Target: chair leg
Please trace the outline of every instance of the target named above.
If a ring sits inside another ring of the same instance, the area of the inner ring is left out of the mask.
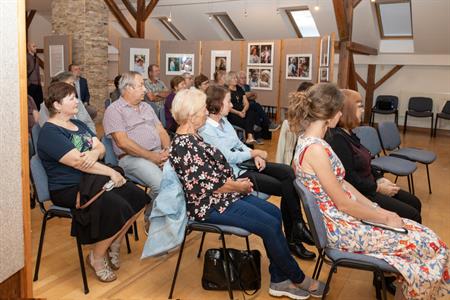
[[[379,300],[383,300],[381,294],[381,279],[379,275],[379,273],[374,271],[374,285],[376,293],[376,299]]]
[[[431,125],[430,132],[430,136],[433,137],[433,129],[434,117],[434,113],[431,117]]]
[[[197,254],[197,258],[200,258],[204,242],[205,236],[206,236],[206,232],[203,232],[202,235],[202,237],[199,249]]]
[[[373,123],[374,113],[372,110],[369,121],[369,126],[373,126]]]
[[[428,164],[426,164],[427,177],[429,190],[429,194],[432,194],[431,185],[429,170]]]
[[[395,113],[395,122],[398,129],[398,109]]]
[[[129,254],[131,253],[131,249],[129,240],[128,233],[126,233],[125,236],[127,249],[127,253]]]
[[[84,262],[83,253],[80,240],[79,241],[78,235],[76,239],[77,244],[78,256],[79,256],[80,266],[82,276],[84,291],[85,294],[88,294],[89,292],[85,267]]]
[[[407,133],[406,132],[407,120],[408,114],[406,111],[405,116],[404,123],[403,134]]]
[[[38,276],[40,265],[41,258],[43,245],[46,227],[46,224],[48,216],[48,212],[45,212],[43,218],[39,243],[35,269],[33,281],[37,281],[38,280]]]
[[[408,185],[409,194],[410,193],[412,193],[411,185],[410,176],[409,174],[407,177]]]
[[[245,238],[246,242],[246,246],[248,251],[250,252],[251,251],[250,248],[249,240],[248,236]]]
[[[409,175],[411,176],[411,180],[412,194],[415,195],[415,189],[413,177],[413,174]]]
[[[168,299],[172,299],[172,297],[176,281],[180,265],[185,244],[186,237],[188,233],[188,231],[186,227],[185,235],[181,244],[178,257],[175,271],[171,286],[171,287]]]
[[[436,137],[437,131],[437,125],[439,117],[437,114],[435,121],[434,128],[434,137]]]
[[[382,271],[379,271],[381,283],[383,295],[383,300],[388,300],[386,290],[387,290],[386,288],[386,284],[384,275]]]
[[[394,182],[395,183],[397,183],[398,177],[397,175]]]
[[[325,259],[324,258],[323,256],[318,267],[318,269],[316,275],[316,279],[318,279],[320,275],[323,264]]]
[[[317,259],[313,273],[312,278],[317,280],[318,276],[319,278],[319,273],[317,272],[318,270],[319,265],[322,259],[323,258],[319,255],[318,259]]]
[[[139,239],[138,233],[138,229],[136,221],[134,221],[133,225],[134,237],[135,241],[138,241]]]
[[[230,264],[228,254],[228,250],[227,250],[225,241],[225,237],[223,233],[221,233],[222,244],[223,250],[223,254],[225,262],[225,275],[227,283],[228,291],[230,300],[233,300],[233,294],[231,286],[231,275],[232,269],[231,271]]]
[[[329,272],[328,278],[325,286],[324,291],[322,298],[322,300],[324,300],[326,297],[327,292],[329,288],[333,273],[335,272],[336,268],[335,264],[333,263]]]

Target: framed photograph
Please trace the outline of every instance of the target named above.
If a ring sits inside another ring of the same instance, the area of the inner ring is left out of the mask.
[[[273,68],[271,67],[247,67],[247,73],[248,83],[252,89],[267,90],[272,90],[273,72]]]
[[[321,41],[320,52],[320,66],[329,66],[330,45],[331,41],[330,36],[324,36],[326,37],[322,37]]]
[[[319,82],[329,82],[329,68],[327,67],[320,67],[319,70]]]
[[[214,78],[214,73],[217,71],[223,71],[227,72],[231,71],[231,50],[221,50],[223,51],[212,50],[211,53],[211,80],[215,79]]]
[[[187,72],[191,74],[194,74],[194,54],[175,54],[167,53],[166,56],[166,75],[181,75]]]
[[[307,80],[312,80],[312,54],[286,54],[286,79]]]
[[[274,44],[275,43],[272,42],[268,43],[249,43],[248,46],[248,59],[247,64],[250,65],[269,66],[273,65],[273,60]]]
[[[130,65],[129,67],[130,71],[135,71],[141,74],[144,78],[148,78],[148,72],[147,72],[149,64],[150,56],[149,52],[150,52],[148,48],[130,48]]]

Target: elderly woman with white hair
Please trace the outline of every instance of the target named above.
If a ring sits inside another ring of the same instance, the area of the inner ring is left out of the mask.
[[[214,147],[204,142],[198,133],[198,129],[204,125],[208,115],[206,104],[206,96],[203,92],[196,90],[183,90],[176,94],[172,107],[172,114],[179,126],[171,145],[169,160],[176,172],[185,192],[187,212],[189,219],[194,220],[239,227],[257,235],[262,238],[270,262],[269,271],[271,278],[269,293],[274,296],[286,296],[292,299],[307,299],[310,295],[321,297],[323,293],[324,284],[309,277],[304,274],[290,253],[287,241],[281,229],[281,212],[275,205],[251,195],[253,186],[249,179],[236,179],[230,166],[221,152]]]

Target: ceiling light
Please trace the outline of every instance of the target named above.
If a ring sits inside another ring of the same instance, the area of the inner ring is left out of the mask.
[[[171,10],[167,19],[168,22],[172,22],[172,19]]]

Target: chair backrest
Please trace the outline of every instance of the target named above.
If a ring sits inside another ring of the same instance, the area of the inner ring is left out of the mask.
[[[397,126],[394,122],[380,122],[378,125],[378,130],[382,145],[384,149],[388,150],[392,150],[396,149],[400,147],[401,141]]]
[[[105,147],[105,155],[104,159],[105,163],[110,164],[113,166],[115,166],[118,164],[118,160],[114,152],[113,148],[112,139],[105,136],[102,138],[102,142]]]
[[[31,158],[30,163],[31,175],[34,183],[37,196],[39,203],[43,203],[46,201],[50,200],[50,197],[48,185],[48,178],[44,168],[41,161],[37,155],[35,155]]]
[[[241,141],[245,143],[245,130],[242,128],[238,126],[234,125],[233,126],[233,127],[235,130],[238,137]]]
[[[34,149],[34,150],[37,155],[37,143],[39,135],[41,128],[39,124],[40,123],[35,123],[32,129],[31,135]]]
[[[442,110],[443,113],[450,114],[450,100],[446,101],[446,102]]]
[[[376,129],[372,127],[368,126],[359,126],[361,127],[354,128],[352,131],[357,135],[360,140],[361,143],[364,147],[368,149],[372,156],[373,157],[377,156],[382,150],[382,148]]]
[[[162,124],[164,128],[166,128],[165,111],[164,105],[160,106],[154,102],[149,100],[145,101],[145,102],[151,106]],[[149,98],[144,98],[147,99]],[[147,97],[146,95],[145,97]]]
[[[416,111],[419,112],[423,112],[432,111],[433,101],[431,98],[427,97],[411,97],[409,100],[408,106],[408,110]]]
[[[109,98],[107,98],[104,103],[105,111],[108,107],[112,102],[113,101]]]
[[[327,233],[324,222],[322,214],[316,200],[309,190],[303,185],[299,179],[294,180],[294,185],[298,195],[302,202],[308,222],[308,225],[314,240],[315,244],[317,248],[322,249],[327,246]]]
[[[379,95],[376,99],[375,106],[377,109],[386,110],[396,110],[398,107],[398,98],[397,96],[389,95]]]

